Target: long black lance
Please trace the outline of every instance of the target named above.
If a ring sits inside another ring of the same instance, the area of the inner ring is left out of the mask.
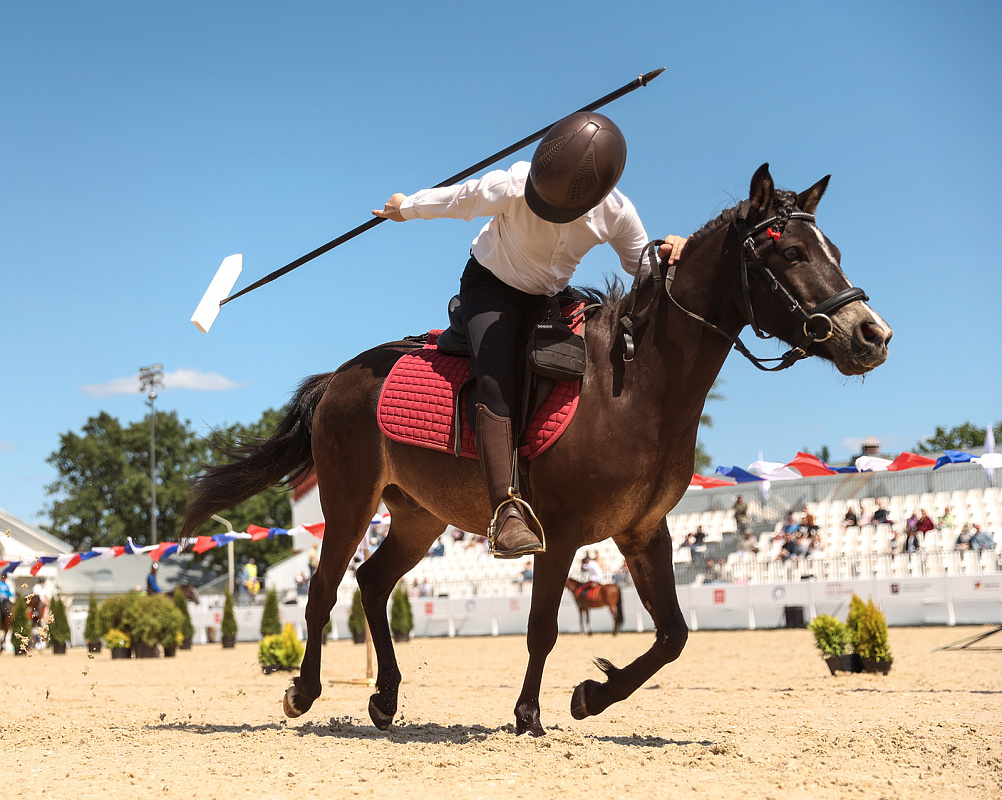
[[[207,331],[221,306],[279,278],[383,222],[386,218],[374,217],[364,223],[280,268],[230,296],[226,296],[239,274],[242,263],[230,261],[241,257],[231,255],[224,262],[191,319],[202,331]],[[542,138],[554,122],[437,184],[432,188],[439,188],[456,184]],[[660,68],[642,75],[618,89],[581,108],[580,112],[594,111],[631,92],[646,85],[666,69]],[[232,276],[232,280],[225,279],[224,272]],[[226,270],[228,261],[231,269]]]

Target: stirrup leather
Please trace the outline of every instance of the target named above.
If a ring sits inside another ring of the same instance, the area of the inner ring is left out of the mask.
[[[488,553],[493,556],[496,552],[496,540],[499,533],[498,519],[501,511],[506,505],[511,504],[524,507],[538,530],[542,548],[537,554],[546,552],[546,542],[543,527],[534,512],[530,504],[520,497],[519,493],[512,487],[508,488],[508,497],[498,505],[488,526],[487,537],[489,546]]]

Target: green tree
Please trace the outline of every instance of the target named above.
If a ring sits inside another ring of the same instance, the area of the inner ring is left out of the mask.
[[[970,422],[967,422],[949,429],[937,425],[933,435],[919,442],[915,446],[916,452],[924,454],[939,453],[948,449],[953,450],[965,451],[975,448],[979,448],[985,446],[986,432],[985,426],[976,426]],[[1002,420],[993,424],[993,431],[996,442],[1002,442]]]
[[[44,528],[81,551],[97,546],[122,545],[128,535],[139,545],[148,544],[150,525],[149,429],[147,420],[125,427],[114,417],[104,412],[85,422],[81,433],[65,433],[60,436],[60,448],[46,460],[57,469],[58,478],[45,489],[56,498],[47,510],[52,522]],[[187,422],[182,423],[174,412],[158,412],[156,422],[157,495],[157,518],[158,538],[164,541],[176,540],[188,494],[188,483],[208,453],[205,443],[194,435]]]
[[[55,499],[47,509],[52,522],[44,528],[79,550],[123,544],[129,535],[137,545],[149,544],[150,517],[149,435],[148,418],[125,427],[115,418],[104,412],[87,420],[81,431],[61,434],[59,448],[47,461],[57,469],[57,479],[45,489]],[[198,436],[187,421],[182,423],[174,412],[157,412],[156,425],[157,526],[159,541],[176,541],[190,494],[190,482],[212,465],[224,462],[238,445],[271,435],[285,411],[269,409],[252,425],[236,424],[213,431],[208,438]],[[290,492],[285,487],[274,487],[221,514],[240,532],[252,524],[268,528],[288,528],[291,523]],[[272,564],[291,554],[291,538],[282,536],[255,542],[241,539],[234,544],[238,558],[253,558],[260,563]],[[217,548],[195,558],[205,567],[222,573],[226,568],[226,548]],[[225,526],[212,520],[199,532],[208,535],[225,532]]]
[[[242,531],[253,525],[268,528],[289,528],[291,524],[290,490],[282,485],[269,488],[233,508],[222,511],[219,515],[230,522],[234,530]],[[239,455],[241,446],[253,445],[255,441],[269,437],[278,426],[285,413],[284,409],[267,409],[257,422],[250,424],[234,424],[214,430],[210,435],[207,443],[209,447],[207,465],[213,466],[226,462]],[[280,536],[255,542],[248,540],[237,540],[234,544],[235,560],[240,561],[253,557],[257,563],[271,565],[286,558],[292,551],[292,537]],[[206,563],[221,572],[226,568],[226,548],[216,548],[205,553],[202,557]],[[211,519],[200,531],[204,536],[227,532],[225,526]]]

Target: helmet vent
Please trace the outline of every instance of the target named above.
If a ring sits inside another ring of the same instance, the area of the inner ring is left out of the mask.
[[[584,200],[591,199],[600,183],[600,178],[597,170],[594,144],[592,144],[579,164],[568,191],[568,202],[575,205]]]
[[[533,158],[532,164],[534,172],[538,175],[544,173],[546,169],[558,155],[570,137],[569,135],[565,135],[546,143],[538,149]]]

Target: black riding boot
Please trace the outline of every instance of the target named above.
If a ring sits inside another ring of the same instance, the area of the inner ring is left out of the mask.
[[[511,482],[514,459],[514,449],[512,425],[509,418],[495,416],[485,405],[477,404],[476,444],[484,476],[493,517],[491,528],[488,533],[492,553],[498,558],[513,558],[545,552],[545,546],[540,537],[530,527],[523,512],[523,503],[514,493]]]

